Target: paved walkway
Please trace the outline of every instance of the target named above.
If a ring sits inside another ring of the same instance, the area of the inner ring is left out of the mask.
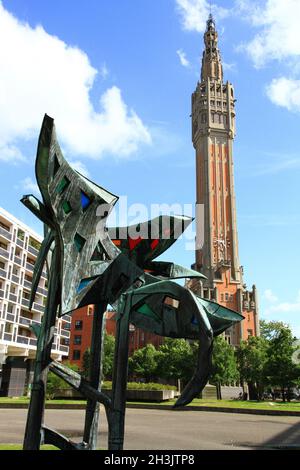
[[[191,450],[204,449],[211,450],[218,449],[223,450],[285,448],[300,448],[300,418],[294,417],[255,416],[229,413],[182,411],[149,410],[141,409],[128,409],[126,416],[126,428],[125,449],[142,449],[149,450],[162,449]],[[83,426],[84,412],[80,410],[46,410],[46,424],[71,437],[75,441],[79,441]],[[26,416],[26,409],[0,409],[0,443],[22,443]],[[100,444],[101,448],[107,448],[107,428],[104,411],[101,409]]]

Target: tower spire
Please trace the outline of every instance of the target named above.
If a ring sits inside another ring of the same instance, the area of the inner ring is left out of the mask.
[[[201,81],[207,80],[208,78],[213,81],[223,81],[223,71],[220,52],[218,48],[218,34],[216,28],[214,19],[212,13],[210,13],[207,22],[206,30],[204,34],[204,38],[205,48],[203,53],[201,73]]]

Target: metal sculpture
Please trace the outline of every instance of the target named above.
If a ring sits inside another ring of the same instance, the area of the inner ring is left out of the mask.
[[[175,407],[186,405],[203,389],[209,378],[214,337],[244,317],[237,313],[210,301],[200,298],[170,279],[205,277],[201,273],[167,262],[152,261],[173,244],[191,222],[192,218],[164,216],[130,227],[106,228],[106,219],[119,198],[72,169],[63,156],[56,138],[54,120],[45,114],[40,134],[36,162],[36,178],[42,197],[42,202],[32,195],[23,196],[22,201],[44,224],[45,237],[39,252],[34,269],[30,305],[32,306],[42,270],[46,262],[48,273],[48,295],[41,327],[34,330],[38,338],[34,374],[24,440],[24,449],[37,451],[42,443],[52,444],[61,449],[83,450],[96,449],[98,431],[100,403],[104,405],[108,423],[108,446],[110,450],[119,450],[123,448],[128,355],[128,341],[129,323],[162,336],[199,340],[198,362],[195,373],[177,401]],[[89,381],[64,365],[51,359],[51,349],[56,318],[88,304],[95,304],[91,345],[91,364]],[[80,445],[46,426],[43,421],[47,375],[49,369],[83,394],[87,399],[83,438]],[[108,304],[114,305],[117,311],[116,345],[111,398],[101,391],[101,368],[103,349],[104,315]],[[138,233],[134,238],[127,234]]]

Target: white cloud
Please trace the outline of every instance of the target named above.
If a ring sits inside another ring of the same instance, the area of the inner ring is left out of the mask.
[[[224,71],[236,71],[236,63],[228,63],[224,62],[224,61],[223,59],[222,63]]]
[[[206,22],[208,18],[210,12],[210,3],[206,0],[176,0],[177,8],[181,17],[183,29],[189,31],[204,32],[206,28]],[[211,10],[213,14],[217,19],[227,17],[230,11],[230,10],[224,8],[214,4],[211,6]]]
[[[7,144],[0,141],[0,161],[5,162],[13,163],[14,164],[18,162],[22,162],[26,161],[26,159],[20,150],[16,146],[12,144]],[[0,113],[1,115],[1,110]]]
[[[271,289],[266,289],[268,290],[265,290],[263,295],[266,300],[273,303],[273,302],[277,302],[278,300],[278,299],[273,293]]]
[[[300,289],[297,295],[295,301],[289,302],[283,302],[278,299],[269,288],[263,293],[263,299],[270,303],[266,308],[262,310],[262,314],[264,318],[268,320],[282,321],[290,326],[294,335],[300,338],[300,331],[299,320],[298,320],[300,312]]]
[[[38,185],[29,177],[27,177],[21,181],[21,186],[23,190],[37,194],[39,194],[39,190]]]
[[[280,302],[273,305],[266,309],[265,313],[269,315],[269,314],[276,313],[300,313],[300,291],[299,289],[295,302]]]
[[[186,57],[186,53],[181,49],[180,49],[176,51],[176,52],[179,58],[180,62],[183,67],[189,67],[190,65],[190,63]]]
[[[260,67],[273,60],[280,60],[288,58],[294,58],[300,56],[300,41],[299,28],[300,6],[299,0],[267,0],[264,2],[255,2],[252,0],[241,0],[237,2],[240,8],[239,11],[244,17],[250,21],[253,26],[260,29],[251,41],[243,46],[253,61],[256,67]]]
[[[271,83],[266,87],[266,92],[270,100],[275,104],[279,106],[287,108],[289,111],[293,111],[300,112],[300,80],[296,80],[283,77],[273,79]]]
[[[109,71],[105,63],[101,66],[100,73],[101,77],[105,80],[108,76],[109,75]]]
[[[80,161],[78,160],[76,161],[71,161],[69,162],[70,164],[73,168],[84,176],[89,177],[89,172],[85,165]]]
[[[134,110],[128,108],[123,99],[119,88],[114,86],[106,90],[101,97],[96,110],[89,95],[98,72],[91,64],[87,55],[77,47],[69,46],[58,38],[49,34],[40,26],[33,28],[29,25],[21,22],[6,10],[0,1],[0,70],[0,139],[0,148],[7,149],[2,154],[2,159],[9,160],[7,153],[14,152],[15,156],[10,158],[21,158],[21,153],[18,154],[16,140],[36,138],[45,112],[55,118],[60,139],[69,153],[95,158],[99,158],[105,154],[115,154],[118,158],[127,157],[141,145],[151,143],[150,133]],[[99,72],[104,76],[108,72],[106,66]]]

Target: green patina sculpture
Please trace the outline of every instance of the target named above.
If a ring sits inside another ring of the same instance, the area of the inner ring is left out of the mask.
[[[183,216],[162,216],[150,221],[130,227],[106,228],[106,220],[118,198],[72,169],[63,156],[56,138],[53,118],[45,115],[39,139],[36,162],[36,178],[42,197],[42,202],[32,195],[24,196],[21,201],[44,223],[45,236],[34,269],[30,306],[34,300],[43,266],[47,263],[49,283],[47,301],[41,327],[35,330],[38,340],[34,374],[24,440],[24,449],[37,451],[42,443],[54,445],[61,449],[83,450],[96,449],[99,419],[99,404],[104,404],[108,423],[108,449],[119,450],[123,449],[128,356],[129,323],[148,331],[167,337],[199,340],[198,360],[194,374],[177,401],[175,407],[186,405],[203,390],[209,378],[214,337],[220,334],[233,324],[242,320],[241,315],[218,304],[199,297],[172,280],[182,278],[203,278],[203,274],[169,262],[153,261],[174,243],[193,220]],[[95,304],[91,345],[91,365],[89,381],[62,364],[51,359],[51,349],[56,318],[88,304]],[[83,394],[87,399],[83,438],[79,445],[44,424],[44,410],[47,375],[49,369]],[[111,398],[101,391],[101,369],[103,348],[104,316],[108,304],[113,305],[117,312],[116,345]]]

